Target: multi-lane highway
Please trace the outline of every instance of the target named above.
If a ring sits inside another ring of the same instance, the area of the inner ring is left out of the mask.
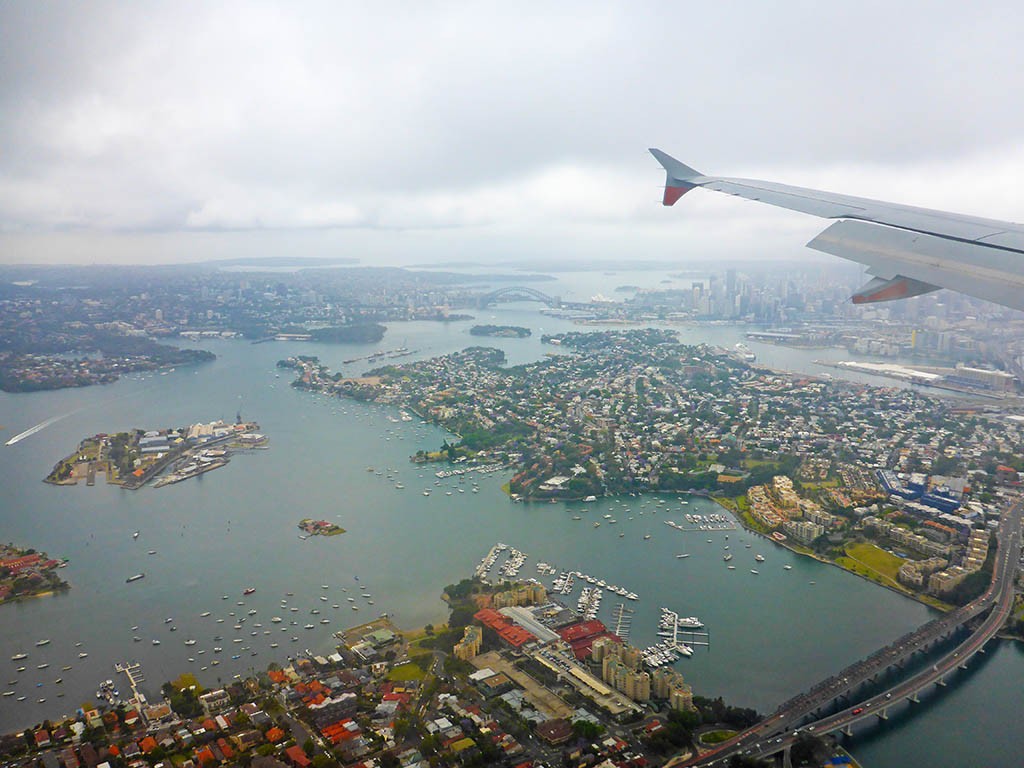
[[[948,675],[958,667],[964,666],[1002,627],[1013,606],[1015,576],[1021,549],[1021,526],[1024,515],[1024,503],[1015,503],[1004,512],[997,535],[997,551],[991,582],[985,593],[968,605],[931,622],[814,687],[807,692],[791,699],[763,721],[714,749],[681,764],[689,766],[705,766],[722,764],[735,754],[764,757],[788,748],[801,733],[822,734],[850,728],[853,724],[868,718],[887,716],[887,710],[893,703],[904,700],[915,701],[921,691],[934,685],[942,685]],[[966,640],[922,671],[889,689],[827,717],[809,721],[816,711],[843,696],[847,696],[863,683],[938,641],[987,611],[988,615]]]

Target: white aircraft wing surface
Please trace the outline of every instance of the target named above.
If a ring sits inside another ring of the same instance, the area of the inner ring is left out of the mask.
[[[1024,311],[1024,227],[1014,223],[956,214],[757,180],[706,176],[657,149],[650,150],[667,172],[663,204],[670,207],[689,190],[700,187],[837,221],[808,243],[809,247],[866,265],[874,278],[852,296],[853,303],[864,303],[904,298],[946,288]]]

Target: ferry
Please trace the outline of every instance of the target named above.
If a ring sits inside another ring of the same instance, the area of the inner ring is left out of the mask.
[[[145,578],[145,573],[140,573],[129,577],[126,579],[126,583],[130,583]]]
[[[47,645],[51,642],[50,639],[43,639],[38,641],[34,644],[38,647],[41,647]]]
[[[22,660],[28,658],[28,654],[24,652],[14,654],[11,658],[12,661],[17,661]]]
[[[211,613],[210,611],[206,611],[200,614],[200,616],[204,618],[207,617],[208,617],[212,614]]]

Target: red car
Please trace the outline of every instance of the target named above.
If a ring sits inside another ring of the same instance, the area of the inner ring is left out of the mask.
[[[863,712],[865,710],[861,707],[859,707],[852,710],[852,715],[857,715]]]

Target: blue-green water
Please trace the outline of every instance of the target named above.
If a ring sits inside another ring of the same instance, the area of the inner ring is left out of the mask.
[[[688,512],[721,512],[705,500],[650,497],[582,504],[512,505],[500,489],[505,473],[468,478],[437,481],[431,470],[407,462],[418,448],[436,448],[447,435],[433,426],[398,420],[395,410],[294,391],[275,361],[290,354],[318,354],[327,365],[357,374],[362,367],[340,361],[367,353],[367,347],[210,342],[219,359],[205,366],[126,380],[107,387],[21,395],[0,394],[0,418],[4,439],[55,416],[67,416],[13,446],[0,448],[2,538],[72,559],[63,574],[74,586],[67,594],[0,608],[0,684],[28,699],[0,698],[0,727],[6,730],[74,711],[123,660],[141,660],[152,695],[160,683],[187,669],[207,684],[281,659],[294,649],[330,649],[331,632],[386,612],[406,628],[444,619],[441,587],[468,575],[494,542],[503,541],[531,555],[521,575],[536,576],[536,561],[581,570],[635,592],[632,642],[654,642],[659,605],[702,617],[710,629],[711,646],[677,665],[698,692],[764,710],[929,618],[927,608],[830,567],[796,557],[742,531],[681,533],[663,524]],[[84,435],[133,427],[166,427],[219,418],[231,421],[239,409],[271,437],[270,449],[238,456],[225,468],[177,485],[128,493],[109,486],[56,488],[39,481]],[[1005,681],[1019,678],[1023,662],[1017,649],[1005,647],[918,717],[892,724],[862,741],[869,764],[890,765],[906,754],[934,765],[994,764],[1000,749],[972,742],[958,751],[944,742],[951,712],[1019,711],[1020,691]],[[532,327],[534,338],[484,340],[507,351],[511,364],[536,359],[553,348],[541,346],[538,334],[572,328],[525,305],[488,309],[478,319]],[[397,324],[379,347],[406,345],[426,357],[482,341],[467,335],[471,322]],[[805,370],[823,353],[764,347],[761,359],[775,367]],[[334,520],[349,531],[341,537],[301,540],[295,523],[310,516]],[[742,338],[742,329],[681,329],[685,340],[730,344]],[[616,600],[606,593],[600,617],[609,623]],[[736,570],[727,570],[721,554],[729,544]],[[31,658],[15,664],[7,659],[23,649]],[[127,585],[125,578],[141,571],[147,578]],[[611,513],[618,524],[591,525]]]

